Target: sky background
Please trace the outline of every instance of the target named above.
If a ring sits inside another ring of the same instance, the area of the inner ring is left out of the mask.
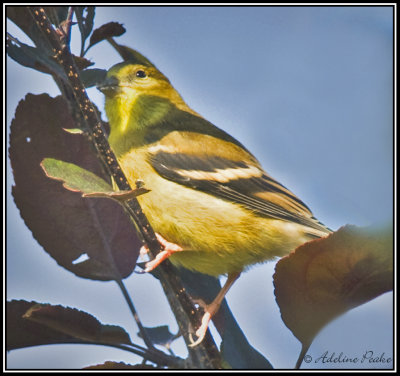
[[[298,195],[312,210],[318,219],[334,230],[347,223],[363,226],[385,224],[392,219],[393,197],[393,97],[392,88],[393,30],[392,7],[97,7],[94,28],[111,21],[123,23],[127,31],[117,42],[136,48],[145,55],[167,76],[189,105],[207,119],[239,140],[257,157],[267,172]],[[75,307],[93,314],[103,323],[120,325],[128,330],[133,340],[141,343],[128,309],[116,284],[82,279],[63,269],[38,245],[21,219],[10,194],[13,177],[8,163],[7,183],[7,299],[23,299]],[[250,343],[277,368],[293,368],[301,345],[282,322],[273,294],[272,278],[275,262],[256,266],[241,276],[227,296],[231,309]],[[387,293],[339,318],[322,330],[307,353],[316,359],[325,352],[357,357],[370,350],[377,356],[392,357],[393,294]],[[122,351],[94,346],[56,345],[11,351],[7,356],[7,367],[12,368],[77,368],[110,360],[135,364],[139,359]],[[177,326],[157,281],[151,276],[132,274],[125,282],[145,326],[169,325],[172,332],[177,332]],[[21,66],[7,57],[7,126],[9,126],[18,102],[29,92],[59,95],[56,86],[48,76]],[[97,63],[95,67],[107,69],[120,61],[119,55],[105,42],[90,49],[86,57]],[[88,95],[99,107],[103,107],[103,95],[95,89],[88,89]],[[393,364],[374,364],[357,363],[358,368],[391,368]],[[22,41],[28,42],[9,21],[7,30]],[[183,341],[179,340],[172,346],[178,355],[184,356]],[[74,38],[72,50],[79,54],[80,39]],[[311,362],[303,368],[331,367]]]

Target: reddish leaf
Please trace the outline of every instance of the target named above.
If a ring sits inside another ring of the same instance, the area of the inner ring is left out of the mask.
[[[115,22],[109,22],[94,30],[90,39],[89,48],[98,43],[108,38],[115,37],[119,36],[125,33],[126,29],[124,28],[122,24]]]
[[[308,348],[321,328],[337,316],[378,296],[393,289],[393,235],[391,231],[381,232],[358,228],[354,226],[345,226],[327,237],[304,244],[277,263],[274,276],[275,294],[284,323],[303,344],[303,350]]]
[[[68,191],[62,187],[61,183],[47,178],[40,166],[40,162],[47,157],[58,159],[79,165],[109,182],[109,178],[103,172],[85,136],[66,132],[62,128],[75,128],[64,101],[61,97],[52,98],[44,94],[39,96],[29,95],[19,103],[11,128],[9,152],[14,175],[15,186],[11,190],[22,217],[36,239],[53,258],[62,266],[81,277],[102,280],[109,280],[128,276],[133,271],[140,247],[140,243],[133,226],[120,205],[108,199],[84,199],[79,193]],[[83,255],[87,255],[88,259],[82,262],[73,262]]]
[[[33,20],[32,16],[27,6],[6,6],[7,17],[12,21],[33,41],[35,45],[38,49],[39,53],[44,56],[49,57],[53,55],[52,50],[50,45],[45,38],[43,38],[42,32]]]
[[[59,305],[55,306],[48,304],[36,304],[29,308],[27,312],[23,315],[23,318],[59,332],[80,340],[98,343],[117,344],[131,344],[128,334],[119,326],[107,325],[103,325],[93,316],[85,312],[73,308],[65,307]]]
[[[32,307],[38,304],[37,302],[29,302],[21,300],[14,300],[10,302],[7,302],[6,311],[6,347],[7,351],[33,346],[62,343],[71,343],[76,342],[76,339],[72,336],[42,325],[38,323],[23,319],[23,315]]]
[[[94,65],[94,63],[87,59],[83,57],[73,55],[73,58],[79,70],[83,70],[90,66]]]

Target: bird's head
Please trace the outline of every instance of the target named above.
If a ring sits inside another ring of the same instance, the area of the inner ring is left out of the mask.
[[[117,96],[134,99],[142,95],[150,95],[164,97],[169,97],[174,94],[175,90],[170,83],[167,77],[164,76],[156,67],[128,61],[114,65],[109,71],[104,81],[96,87],[106,96],[106,99],[111,99]]]
[[[159,71],[149,60],[135,50],[129,49],[128,60],[115,65],[108,71],[105,79],[97,87],[105,96],[105,108],[111,128],[110,143],[116,138],[126,137],[129,132],[142,132],[148,127],[159,123],[166,118],[167,114],[172,114],[176,109],[194,114],[195,112],[189,108],[164,74]]]

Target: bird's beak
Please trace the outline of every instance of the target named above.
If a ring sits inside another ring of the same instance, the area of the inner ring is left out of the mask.
[[[108,96],[112,96],[116,94],[119,90],[119,81],[115,76],[111,76],[106,78],[101,82],[101,83],[97,85],[97,89],[101,91],[104,95]]]

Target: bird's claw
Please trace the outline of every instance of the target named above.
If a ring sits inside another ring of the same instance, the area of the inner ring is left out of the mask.
[[[145,268],[143,272],[146,273],[150,272],[153,270],[166,259],[170,257],[174,253],[179,252],[183,250],[179,245],[169,242],[156,232],[156,237],[159,242],[163,247],[164,249],[156,255],[154,259],[150,261],[145,264]],[[140,249],[139,253],[140,257],[144,257],[149,251],[148,245],[143,245]]]
[[[191,347],[194,347],[201,343],[203,340],[206,334],[208,327],[210,321],[212,316],[210,312],[206,312],[202,317],[202,321],[200,327],[196,330],[195,335],[198,337],[195,341],[191,333],[189,334],[189,338],[191,342],[192,343],[188,345]]]

